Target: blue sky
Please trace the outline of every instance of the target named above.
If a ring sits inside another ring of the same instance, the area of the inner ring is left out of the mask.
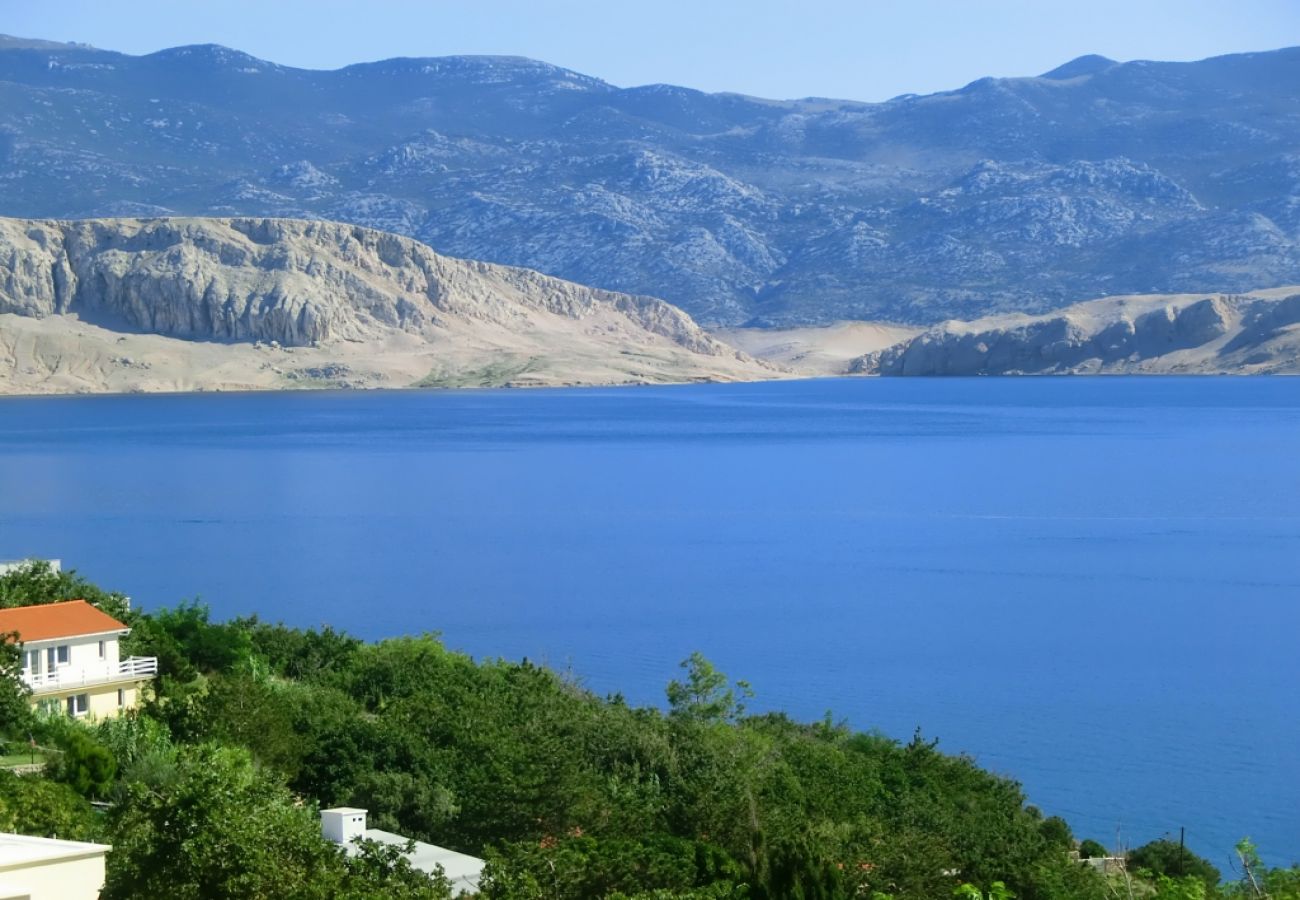
[[[1121,59],[1195,59],[1218,54],[1300,45],[1300,0],[845,0],[651,0],[636,3],[625,0],[352,0],[0,0],[0,32],[59,40],[75,40],[129,52],[146,52],[186,43],[222,43],[283,64],[325,69],[390,56],[428,56],[461,53],[507,53],[539,58],[623,85],[663,82],[770,97],[826,96],[870,100],[958,87],[980,76],[1038,74],[1085,52]]]

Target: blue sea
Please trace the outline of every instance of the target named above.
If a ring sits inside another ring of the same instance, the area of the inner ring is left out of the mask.
[[[1225,869],[1234,841],[1249,834],[1274,864],[1300,859],[1300,379],[1010,378],[933,380],[872,379],[605,389],[19,398],[0,401],[0,557],[51,556],[150,608],[200,596],[221,617],[250,613],[300,626],[329,623],[368,638],[427,631],[478,657],[528,658],[571,671],[594,690],[658,704],[680,661],[696,649],[757,692],[752,708],[839,719],[908,740],[915,729],[1023,783],[1033,803],[1070,821],[1078,835],[1134,846],[1186,826],[1189,845]]]

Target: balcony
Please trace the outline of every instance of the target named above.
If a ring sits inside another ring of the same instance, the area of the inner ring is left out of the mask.
[[[22,676],[25,683],[36,694],[74,689],[79,687],[141,680],[153,677],[157,672],[157,657],[131,657],[116,664],[104,663],[85,666],[59,668],[52,672],[32,674],[28,669],[23,671]]]

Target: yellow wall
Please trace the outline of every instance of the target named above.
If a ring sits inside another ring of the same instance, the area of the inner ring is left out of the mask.
[[[57,702],[59,710],[66,713],[67,697],[83,693],[88,694],[88,711],[86,715],[78,718],[92,718],[98,720],[116,717],[120,712],[135,708],[139,703],[141,692],[141,684],[134,682],[125,682],[115,684],[97,685],[33,695],[31,701],[34,709],[46,702]],[[124,706],[119,710],[117,692],[120,687],[124,693]]]

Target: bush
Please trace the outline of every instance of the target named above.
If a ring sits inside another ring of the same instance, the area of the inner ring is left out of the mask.
[[[1090,839],[1084,839],[1079,846],[1079,851],[1081,858],[1087,859],[1092,858],[1102,858],[1110,855],[1104,846],[1096,840]]]
[[[1172,840],[1166,838],[1151,842],[1129,852],[1127,856],[1127,863],[1130,870],[1145,869],[1156,875],[1165,875],[1175,878],[1189,875],[1196,876],[1212,889],[1220,880],[1220,871],[1206,860],[1196,855]]]
[[[56,739],[59,752],[47,765],[45,773],[51,780],[65,784],[84,797],[101,798],[109,791],[113,784],[117,769],[116,762],[111,752],[95,740],[82,727],[72,727],[61,732]]]
[[[1039,832],[1050,845],[1068,849],[1073,846],[1074,841],[1072,831],[1063,818],[1052,816],[1042,821],[1039,825]]]
[[[100,822],[88,802],[68,786],[37,776],[18,776],[0,768],[0,832],[13,832],[42,837],[53,837],[75,840],[96,840],[102,837]]]

